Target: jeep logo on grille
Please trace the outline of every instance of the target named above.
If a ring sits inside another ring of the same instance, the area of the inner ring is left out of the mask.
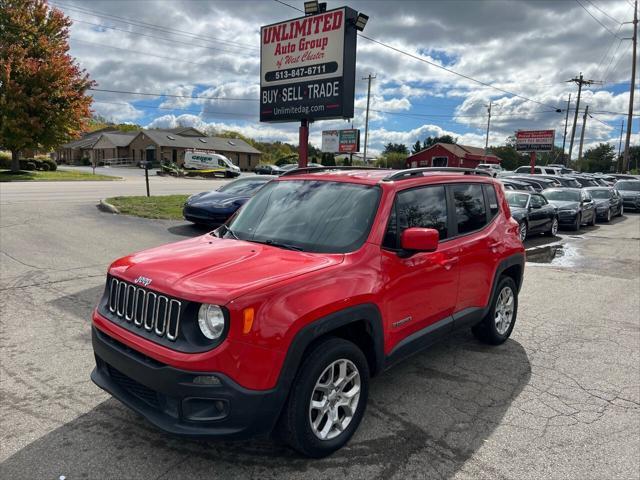
[[[152,279],[142,276],[140,276],[134,280],[134,283],[144,285],[142,286],[147,287],[152,283]]]

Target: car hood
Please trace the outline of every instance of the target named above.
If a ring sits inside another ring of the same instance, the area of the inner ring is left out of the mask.
[[[580,203],[578,202],[572,201],[568,201],[552,200],[548,199],[549,203],[559,209],[557,210],[579,209],[580,207]]]
[[[233,202],[244,203],[252,196],[245,194],[230,194],[223,192],[213,191],[203,193],[192,199],[187,202],[188,205],[198,206],[215,205],[219,205],[226,202]]]
[[[340,264],[344,259],[344,254],[322,254],[293,251],[267,245],[230,239],[220,239],[208,234],[202,236],[142,251],[122,258],[114,262],[109,269],[109,273],[127,281],[133,282],[141,276],[151,280],[148,288],[179,298],[205,303],[214,303],[222,305],[244,294],[272,284]]]
[[[640,196],[640,192],[633,191],[629,190],[618,190],[619,194],[624,198],[633,198],[639,196]]]

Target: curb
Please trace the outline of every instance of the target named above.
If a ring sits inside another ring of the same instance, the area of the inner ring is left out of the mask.
[[[109,203],[104,199],[101,199],[97,205],[98,209],[104,212],[115,214],[120,214],[120,211],[113,205]]]

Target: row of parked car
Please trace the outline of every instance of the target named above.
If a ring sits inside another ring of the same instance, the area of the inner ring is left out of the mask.
[[[519,222],[520,236],[523,241],[530,235],[537,233],[556,235],[559,228],[566,228],[577,231],[583,224],[592,225],[599,221],[608,222],[614,217],[623,215],[625,208],[640,210],[640,178],[628,175],[600,175],[549,173],[530,174],[516,171],[498,173],[498,180],[503,184],[513,217]],[[257,192],[262,187],[277,176],[263,174],[241,178],[225,184],[217,190],[196,194],[189,197],[183,208],[184,218],[192,223],[213,227],[221,225]],[[285,171],[293,169],[282,167]],[[273,172],[279,175],[285,172]]]
[[[632,175],[614,174],[581,174],[572,170],[557,166],[537,167],[534,174],[530,174],[530,167],[521,167],[512,172],[498,172],[496,176],[504,186],[513,217],[519,222],[521,240],[534,233],[545,233],[553,236],[561,226],[576,231],[583,225],[595,225],[598,221],[609,222],[614,217],[623,215],[625,209],[640,210],[640,178]]]
[[[258,164],[254,169],[254,173],[261,175],[280,175],[288,171],[298,168],[297,162],[292,164],[287,164],[279,166],[271,164]],[[323,165],[311,162],[306,166],[311,167],[321,167]]]

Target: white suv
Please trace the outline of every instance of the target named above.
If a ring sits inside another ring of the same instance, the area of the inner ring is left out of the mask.
[[[493,164],[481,163],[475,168],[478,169],[483,170],[487,170],[491,173],[493,177],[495,177],[504,169],[498,164]]]

